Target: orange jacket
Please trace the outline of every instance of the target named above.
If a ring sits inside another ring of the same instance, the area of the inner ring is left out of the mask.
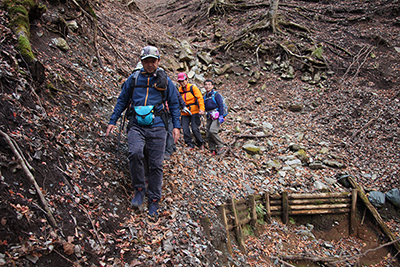
[[[195,85],[187,83],[185,90],[180,85],[179,90],[179,91],[188,108],[191,112],[193,114],[198,114],[200,109],[201,110],[205,111],[204,101],[200,89]],[[181,111],[181,115],[186,116],[191,115],[186,113],[182,112]],[[193,95],[190,88],[192,85],[193,87],[192,86],[193,91]],[[196,101],[196,97],[197,99],[197,104]]]

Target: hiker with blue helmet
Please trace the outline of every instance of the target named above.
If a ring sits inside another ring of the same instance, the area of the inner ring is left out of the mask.
[[[178,141],[180,134],[180,109],[175,87],[173,83],[162,68],[159,68],[160,60],[160,55],[158,49],[153,46],[147,46],[142,49],[140,56],[141,62],[143,66],[137,75],[133,74],[126,80],[122,86],[122,90],[118,98],[105,135],[108,136],[116,126],[116,122],[120,118],[123,111],[128,108],[131,112],[128,125],[129,166],[132,180],[132,185],[135,191],[134,196],[131,202],[131,206],[138,209],[142,206],[146,190],[145,173],[144,160],[145,162],[144,148],[146,145],[148,152],[148,156],[149,170],[147,192],[148,202],[148,214],[151,216],[158,216],[159,202],[162,196],[163,163],[168,123],[165,101],[167,101],[172,118],[173,129],[172,131],[174,142]]]
[[[223,153],[225,148],[224,144],[219,136],[219,130],[220,126],[225,120],[223,114],[223,101],[221,96],[218,92],[214,91],[214,82],[210,79],[206,79],[204,82],[206,93],[203,98],[204,98],[205,109],[207,121],[206,122],[206,135],[209,147],[209,149],[212,153],[214,155]]]

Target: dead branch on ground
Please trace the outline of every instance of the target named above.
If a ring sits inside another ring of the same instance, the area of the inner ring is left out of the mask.
[[[24,163],[30,171],[34,171],[34,168],[29,164],[20,148],[19,147],[15,140],[10,138],[11,141],[13,142],[14,146],[16,149],[18,153],[21,157]]]
[[[328,41],[323,41],[328,44],[329,44],[334,47],[344,52],[350,56],[353,57],[354,55],[349,51],[348,51],[344,48],[340,46]]]
[[[91,223],[92,227],[93,227],[93,231],[99,243],[102,247],[101,248],[103,251],[103,245],[102,241],[99,236],[95,225],[89,213],[83,205],[79,205],[79,209],[80,207],[84,212],[88,218]]]
[[[277,43],[280,47],[284,49],[286,53],[288,53],[290,55],[300,59],[305,59],[311,63],[318,65],[321,65],[326,66],[326,63],[318,60],[314,58],[311,56],[302,55],[298,55],[289,50],[286,46],[280,43]]]
[[[365,257],[369,252],[373,252],[378,250],[387,246],[389,246],[398,242],[400,242],[400,238],[397,239],[386,243],[385,243],[375,248],[366,250],[366,251],[358,255],[357,255],[343,259],[334,261],[331,262],[334,263],[339,263],[350,260],[354,260],[357,259],[357,262],[361,257]]]
[[[233,136],[237,139],[244,138],[266,138],[274,136],[269,134],[267,135],[235,135]]]
[[[345,73],[343,76],[342,80],[343,82],[345,78],[353,66],[354,65],[358,63],[359,65],[359,66],[355,75],[357,75],[359,70],[364,62],[365,62],[366,58],[369,54],[374,48],[373,46],[364,45],[353,59],[352,63],[350,64]],[[361,63],[359,63],[359,62],[362,57],[364,57],[364,61]]]
[[[297,266],[288,263],[279,258],[280,257],[271,256],[271,259],[276,260],[277,260],[283,264],[285,266],[291,267],[295,267]]]
[[[84,101],[88,99],[85,99],[74,93],[73,93],[63,90],[57,88],[58,86],[57,79],[56,81],[56,86],[51,88],[50,90],[54,90],[59,92],[73,96],[74,96]],[[58,77],[57,75],[56,77]]]
[[[125,63],[128,67],[131,72],[134,70],[130,67],[132,65],[128,63],[125,59],[117,50],[114,46],[112,42],[110,40],[105,32],[99,27],[100,32],[101,32],[106,39],[112,47],[113,49],[116,53]]]
[[[357,76],[360,70],[360,69],[365,62],[366,62],[367,58],[375,47],[373,46],[371,46],[365,54],[364,57],[363,61],[360,63],[356,71],[356,72],[353,76],[349,81],[350,82]]]
[[[38,194],[40,200],[43,206],[47,216],[50,221],[49,222],[53,227],[57,227],[57,224],[53,216],[47,201],[46,200],[41,190],[34,177],[27,166],[21,155],[9,136],[7,134],[0,130],[0,135],[2,135],[13,152],[16,157],[18,162],[21,166],[25,173],[28,177],[29,181],[33,184]]]
[[[358,130],[352,134],[352,136],[350,137],[350,141],[351,140],[356,136],[362,131],[368,127],[376,120],[380,117],[383,111],[382,109],[381,109],[376,117],[372,118],[371,120]]]
[[[312,32],[308,28],[304,26],[293,22],[287,21],[281,21],[281,20],[278,22],[279,24],[280,25],[293,27],[298,29],[309,33]]]
[[[149,18],[145,13],[141,11],[139,7],[137,5],[135,1],[136,0],[132,0],[126,4],[126,7],[130,8],[134,8],[133,9],[140,12],[140,14],[141,14],[148,20],[152,22],[155,22]]]
[[[90,19],[90,21],[94,23],[95,24],[94,35],[94,47],[96,51],[96,52],[101,68],[103,68],[102,62],[100,57],[99,54],[97,47],[97,29],[98,27],[97,20],[92,17],[88,12],[79,5],[76,0],[72,0],[72,1],[83,13],[86,17]]]
[[[376,251],[387,246],[391,245],[400,241],[400,239],[396,239],[396,240],[391,241],[381,245],[375,248],[366,250],[365,252],[353,256],[345,257],[339,260],[335,257],[322,257],[311,255],[299,254],[301,255],[283,255],[278,257],[274,257],[274,259],[295,260],[304,260],[316,262],[331,263],[335,263],[335,264],[348,261],[354,261],[352,260],[359,262],[359,261],[361,257],[365,257],[368,253]]]
[[[200,20],[206,17],[210,22],[210,18],[212,11],[214,11],[218,14],[225,15],[226,11],[233,10],[237,11],[246,10],[253,8],[268,7],[270,6],[270,4],[265,2],[256,4],[238,3],[233,3],[227,2],[223,0],[213,0],[207,7],[203,9],[204,11],[200,11],[200,15],[194,22],[193,26],[189,27],[191,28],[195,27]]]
[[[123,60],[130,70],[131,72],[133,71],[130,66],[130,65],[125,59],[117,50],[109,39],[105,32],[98,26],[97,21],[76,2],[76,0],[72,0],[73,2],[83,13],[87,17],[93,22],[95,23],[95,29],[96,27],[94,34],[95,34],[94,39],[94,43],[98,59],[102,68],[103,68],[101,61],[101,58],[99,57],[96,40],[97,32],[97,27],[109,43],[118,56]]]

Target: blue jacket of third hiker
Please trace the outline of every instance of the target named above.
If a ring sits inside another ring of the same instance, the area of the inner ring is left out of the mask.
[[[161,92],[154,88],[155,80],[154,74],[146,74],[142,68],[138,77],[132,99],[132,106],[142,106],[155,105],[159,103],[162,103],[155,112],[159,112],[165,108],[165,104],[162,101],[162,96]],[[167,88],[165,91],[165,99],[168,103],[169,109],[171,113],[174,128],[181,128],[180,121],[180,110],[179,103],[174,84],[168,76],[167,81]],[[117,100],[117,103],[115,107],[109,123],[115,125],[117,121],[129,103],[131,82],[134,82],[134,74],[131,74],[122,86],[122,90]],[[165,127],[164,123],[160,116],[155,116],[153,125],[150,127]]]
[[[223,103],[221,95],[213,90],[204,95],[205,111],[207,112],[217,108],[219,112],[220,111],[223,111]],[[216,104],[213,99],[213,94],[215,94],[215,98]]]

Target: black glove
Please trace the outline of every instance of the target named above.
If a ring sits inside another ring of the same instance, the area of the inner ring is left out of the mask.
[[[155,88],[160,91],[165,91],[167,88],[167,75],[165,71],[161,68],[158,68],[156,72],[154,74],[156,83],[154,84],[154,88]]]

